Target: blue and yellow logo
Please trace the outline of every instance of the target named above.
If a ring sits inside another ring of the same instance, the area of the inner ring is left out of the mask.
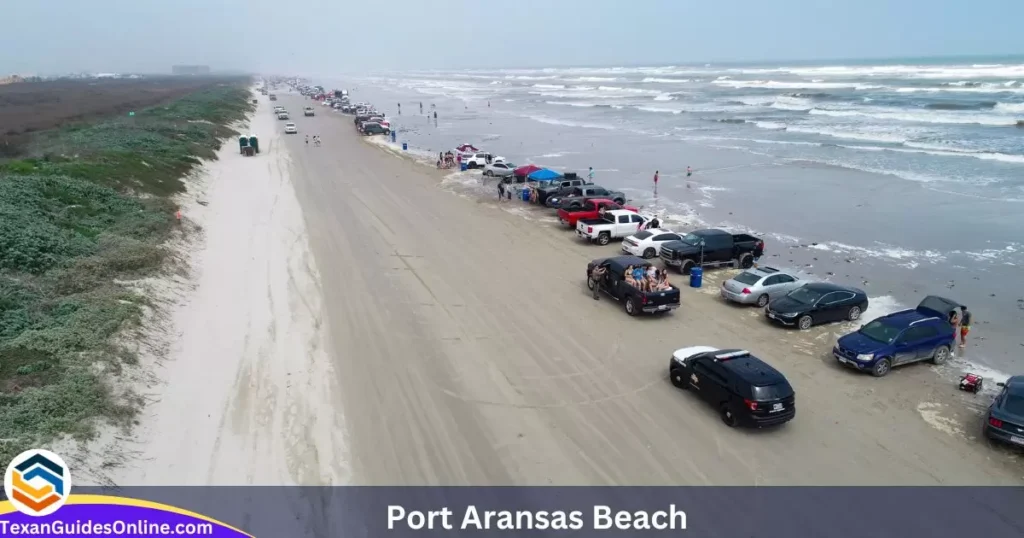
[[[69,497],[72,483],[69,469],[61,457],[50,451],[39,449],[22,452],[8,465],[4,479],[4,491],[11,504],[21,513],[32,516],[45,516],[53,513],[63,505]]]

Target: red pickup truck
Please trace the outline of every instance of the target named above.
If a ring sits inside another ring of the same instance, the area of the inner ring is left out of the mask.
[[[584,202],[582,206],[570,209],[559,209],[558,214],[560,222],[570,228],[574,229],[578,221],[582,219],[594,219],[599,218],[599,212],[601,209],[610,210],[617,210],[621,209],[635,212],[639,212],[637,208],[631,206],[618,204],[608,199],[591,199]]]

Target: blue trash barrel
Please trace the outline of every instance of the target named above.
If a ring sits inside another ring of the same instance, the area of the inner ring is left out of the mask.
[[[703,268],[699,267],[693,267],[690,272],[690,286],[693,288],[700,288],[702,285]]]
[[[467,171],[468,169],[468,163],[466,162],[461,162],[460,167],[461,171]]]
[[[395,143],[397,134],[396,131],[391,131],[390,135],[392,143]]]
[[[402,145],[402,150],[404,151],[408,150],[408,146],[407,142],[403,142]]]
[[[522,201],[527,202],[531,201],[530,200],[530,193],[529,189],[523,189],[521,192],[521,197]]]

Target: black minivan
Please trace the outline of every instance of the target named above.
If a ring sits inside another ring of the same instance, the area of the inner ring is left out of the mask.
[[[671,357],[669,372],[671,381],[676,387],[696,393],[709,404],[717,408],[724,423],[731,427],[742,426],[760,428],[781,425],[795,417],[795,393],[783,374],[746,350],[720,350],[708,347],[691,347],[678,350]]]

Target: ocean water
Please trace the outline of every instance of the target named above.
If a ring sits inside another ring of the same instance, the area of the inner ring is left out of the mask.
[[[825,65],[727,65],[511,69],[409,72],[326,81],[335,87],[351,89],[354,100],[372,102],[392,119],[401,140],[426,156],[468,142],[518,163],[532,163],[583,174],[593,165],[600,185],[622,189],[647,211],[657,212],[679,227],[720,226],[762,233],[768,238],[769,263],[796,267],[819,277],[859,286],[890,309],[913,305],[926,293],[948,296],[969,305],[977,320],[962,361],[1013,374],[1024,372],[1024,287],[1019,285],[1024,268],[1024,58],[994,60],[861,62]],[[476,174],[453,174],[452,183],[463,189],[489,191]],[[655,195],[651,177],[660,171],[660,192]]]

